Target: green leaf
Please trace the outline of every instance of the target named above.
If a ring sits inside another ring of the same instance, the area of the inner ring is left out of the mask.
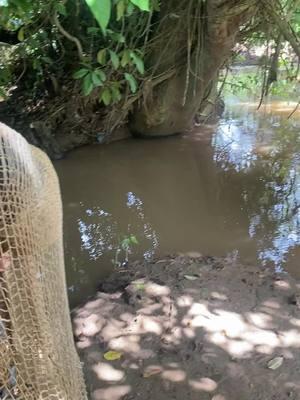
[[[129,84],[130,88],[132,93],[135,93],[137,90],[137,83],[133,75],[129,73],[126,73],[124,74],[125,78]]]
[[[111,92],[109,88],[105,88],[102,93],[101,95],[101,99],[106,106],[108,106],[111,102],[112,97]]]
[[[99,64],[104,65],[106,62],[106,49],[104,49],[100,50],[97,54],[97,60]]]
[[[122,55],[121,62],[121,66],[124,67],[130,62],[130,51],[128,50],[124,50]]]
[[[98,73],[95,71],[91,73],[92,80],[94,87],[103,86],[103,82],[100,77]]]
[[[133,235],[131,235],[130,238],[132,244],[136,244],[137,246],[138,242],[137,238]]]
[[[121,43],[125,43],[125,37],[121,34],[116,32],[112,32],[111,31],[110,36],[114,41]]]
[[[64,16],[67,16],[67,11],[65,5],[62,3],[56,3],[55,6],[56,11],[60,14]]]
[[[21,27],[18,32],[18,33],[17,37],[20,42],[24,41],[24,36],[25,38],[24,31],[24,27]]]
[[[152,0],[151,4],[152,4],[153,11],[160,11],[160,5],[159,0]]]
[[[29,12],[31,10],[32,4],[30,0],[13,0],[15,1],[11,3],[13,3],[21,10],[24,12]]]
[[[91,93],[94,88],[94,85],[92,79],[92,73],[90,73],[84,77],[83,82],[83,87],[82,85],[83,93],[86,97],[87,96]]]
[[[95,27],[88,27],[87,29],[87,33],[90,34],[98,34],[100,30],[99,28]]]
[[[53,64],[54,63],[52,59],[49,57],[45,56],[40,58],[46,63],[49,64]]]
[[[3,97],[1,98],[6,99],[7,97],[6,93],[4,89],[0,87],[0,98]]]
[[[105,82],[106,80],[106,76],[105,72],[100,69],[96,69],[94,72],[98,75],[102,82]]]
[[[110,351],[106,352],[103,356],[105,360],[109,361],[113,361],[118,360],[122,357],[123,353],[115,351]]]
[[[109,50],[110,56],[114,69],[117,70],[118,68],[120,63],[119,58],[116,52],[115,52],[111,50]]]
[[[121,243],[121,246],[123,250],[125,250],[129,249],[130,245],[130,239],[128,238],[124,238]]]
[[[76,79],[80,79],[87,75],[89,72],[89,70],[85,68],[83,68],[78,70],[73,74],[73,78]]]
[[[128,3],[126,12],[127,16],[131,16],[135,8],[133,4],[132,3]]]
[[[140,281],[135,281],[137,282],[133,282],[134,287],[135,289],[140,291],[144,291],[146,286],[145,283]]]
[[[137,69],[140,73],[140,74],[144,74],[144,63],[142,59],[136,53],[132,51],[130,54],[133,61]]]
[[[110,19],[111,13],[111,0],[85,0],[91,11],[93,15],[97,21],[102,30],[104,34],[106,33],[106,29],[108,25]]]
[[[136,6],[142,11],[150,11],[150,7],[149,0],[130,0],[132,4],[133,3]]]
[[[121,99],[122,98],[119,88],[115,86],[113,86],[109,89],[111,89],[112,97],[113,101],[115,102],[119,102]]]
[[[117,21],[118,21],[124,16],[125,12],[125,2],[124,0],[120,0],[117,4]]]
[[[34,70],[38,70],[41,71],[42,69],[40,60],[36,58],[36,59],[33,60],[32,66]]]

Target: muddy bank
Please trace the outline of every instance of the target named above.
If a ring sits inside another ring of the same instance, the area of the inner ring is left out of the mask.
[[[45,91],[29,97],[27,91],[21,88],[13,91],[7,100],[0,99],[0,121],[6,124],[23,135],[29,143],[39,147],[49,155],[52,160],[62,159],[67,152],[81,146],[89,144],[105,144],[130,137],[131,135],[124,121],[124,123],[112,130],[108,130],[108,120],[110,108],[106,109],[100,106],[98,100],[92,97],[87,99],[82,96],[77,86],[67,81],[62,87],[59,94],[50,94]]]
[[[115,273],[106,281],[102,283],[96,296],[85,304],[73,311],[74,331],[78,349],[84,368],[91,399],[107,400],[194,399],[235,400],[300,399],[300,318],[299,301],[300,285],[286,274],[278,274],[252,266],[239,265],[229,260],[191,254],[168,257],[151,263],[146,262],[129,265],[126,270]],[[116,351],[118,360],[106,361],[105,354],[110,350]]]
[[[83,97],[79,87],[72,82],[66,81],[57,93],[45,90],[30,94],[23,87],[11,89],[9,96],[6,100],[0,98],[0,120],[23,135],[29,143],[39,147],[49,155],[52,160],[62,159],[66,153],[78,147],[90,144],[107,144],[129,138],[132,134],[127,123],[128,116],[120,105],[120,110],[113,107],[102,107],[97,96]],[[203,114],[195,117],[195,123],[215,123],[224,111],[224,101],[219,98],[216,104],[210,103]]]

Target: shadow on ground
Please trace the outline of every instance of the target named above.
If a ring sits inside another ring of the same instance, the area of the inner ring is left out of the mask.
[[[78,350],[84,366],[86,380],[91,400],[148,400],[152,399],[219,400],[300,399],[300,316],[299,301],[300,285],[286,274],[279,275],[256,267],[239,265],[227,260],[191,254],[171,257],[151,263],[135,263],[129,266],[126,272],[115,273],[101,287],[95,298],[73,311],[74,330]],[[109,349],[121,353],[121,358],[114,361],[105,360],[104,355]],[[282,364],[276,369],[268,369],[268,363],[276,357]]]

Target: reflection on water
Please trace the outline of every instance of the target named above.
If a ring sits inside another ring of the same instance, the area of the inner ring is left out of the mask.
[[[242,171],[247,172],[254,164],[257,159],[257,156],[254,150],[256,143],[256,135],[257,131],[255,128],[255,123],[253,123],[251,127],[243,126],[242,124],[238,124],[232,119],[222,123],[218,129],[217,134],[213,135],[212,141],[212,145],[215,149],[214,160],[225,172],[233,167],[238,172]]]
[[[235,100],[231,102],[226,114],[217,127],[199,127],[190,135],[159,140],[130,140],[106,146],[85,147],[74,152],[66,159],[56,163],[61,182],[64,203],[66,263],[71,305],[75,304],[94,292],[97,283],[113,269],[113,260],[123,238],[133,234],[140,244],[131,248],[131,260],[142,257],[147,259],[178,251],[195,251],[218,255],[235,255],[244,262],[257,262],[263,267],[270,264],[276,271],[287,270],[300,277],[298,262],[300,255],[300,123],[299,112],[295,113],[292,120],[286,119],[295,105],[279,102],[263,107],[257,113],[252,103],[242,105]]]
[[[237,116],[233,108],[231,116],[221,123],[219,128],[213,137],[212,144],[215,149],[214,161],[226,172],[233,168],[236,172],[250,174],[256,170],[256,180],[255,185],[246,187],[242,197],[245,208],[253,211],[249,213],[249,236],[257,242],[257,256],[263,265],[273,264],[276,271],[282,271],[287,260],[290,251],[300,244],[300,177],[299,172],[300,164],[299,149],[300,151],[299,119],[291,120],[283,119],[273,112],[279,111],[290,115],[290,108],[281,102],[279,107],[275,102],[273,108],[269,104],[265,108],[268,114],[262,118],[252,113],[243,117],[239,124],[236,120]],[[256,191],[257,181],[261,182],[259,191]],[[295,104],[291,104],[292,109]]]
[[[132,192],[127,192],[127,200],[126,204],[128,208],[135,212],[138,217],[140,221],[142,230],[144,235],[144,238],[149,241],[149,248],[143,253],[144,259],[149,260],[154,256],[156,248],[158,247],[159,242],[157,234],[152,228],[150,223],[146,221],[143,209],[143,203],[141,199],[136,195]]]
[[[116,224],[113,220],[111,215],[103,210],[96,207],[93,209],[87,208],[86,210],[83,203],[79,204],[83,207],[83,213],[85,213],[85,217],[78,218],[78,229],[80,233],[81,239],[81,249],[87,251],[91,260],[97,260],[105,251],[113,249],[111,238],[113,234],[117,229]]]
[[[99,207],[90,208],[86,208],[83,202],[79,204],[83,208],[81,216],[78,220],[78,228],[81,239],[81,249],[88,252],[90,260],[97,260],[107,252],[116,252],[119,248],[122,240],[121,235],[121,230],[119,227],[117,222],[112,215]],[[158,245],[158,238],[156,233],[152,228],[150,223],[146,220],[143,209],[143,201],[131,191],[126,194],[126,205],[133,213],[138,221],[138,232],[143,231],[143,238],[148,244],[143,254],[144,259],[151,260]],[[131,230],[129,223],[125,237],[134,234]]]

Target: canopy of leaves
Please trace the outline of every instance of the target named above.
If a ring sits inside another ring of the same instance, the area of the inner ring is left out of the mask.
[[[157,28],[163,24],[170,25],[170,40],[177,42],[179,35],[185,40],[188,51],[193,52],[193,19],[186,18],[180,25],[181,32],[173,31],[179,16],[178,11],[185,7],[200,10],[196,15],[201,19],[207,7],[218,6],[219,0],[202,0],[168,1],[169,8],[166,1],[150,0],[0,0],[0,95],[4,96],[9,88],[17,83],[23,84],[33,97],[39,95],[39,90],[52,90],[57,93],[66,80],[74,80],[83,94],[97,99],[106,106],[117,104],[131,104],[141,96],[149,80],[162,80],[160,76],[154,76],[153,61],[149,62],[149,58],[161,39],[157,33]],[[240,27],[238,42],[249,48],[256,44],[264,44],[266,49],[265,60],[263,64],[266,75],[263,83],[265,95],[268,86],[275,82],[274,74],[280,65],[290,70],[291,79],[298,79],[297,57],[300,53],[300,0],[247,0],[240,0],[241,6],[248,4],[257,10],[247,23]],[[238,1],[227,0],[229,11],[231,3],[238,7]],[[239,51],[236,51],[228,62],[227,66],[231,64]],[[210,27],[203,25],[203,39]],[[186,51],[179,46],[177,50],[175,45],[175,49],[180,55]],[[287,42],[290,54],[286,57]],[[231,17],[224,14],[224,21]],[[169,71],[163,71],[167,79]],[[293,61],[293,69],[289,64]],[[170,13],[170,3],[173,7]],[[159,50],[163,54],[164,48]]]

